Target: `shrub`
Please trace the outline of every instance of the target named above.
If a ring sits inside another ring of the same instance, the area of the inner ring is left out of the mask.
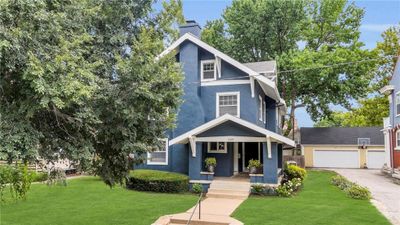
[[[293,191],[291,181],[289,181],[281,185],[276,188],[276,193],[277,191],[278,196],[283,197],[288,197],[292,196],[294,189]]]
[[[365,187],[360,186],[356,184],[355,184],[350,187],[346,189],[346,192],[348,196],[354,199],[369,199],[371,198],[371,194],[369,190]]]
[[[349,181],[344,177],[340,175],[337,175],[331,178],[331,182],[333,185],[338,186],[341,190],[345,190],[349,188],[355,184]]]
[[[257,168],[261,168],[262,166],[261,162],[259,160],[255,160],[251,159],[250,161],[249,159],[249,163],[248,167],[250,168],[252,167]]]
[[[216,159],[215,157],[209,157],[207,158],[206,158],[204,162],[205,162],[206,167],[210,166],[214,166],[214,168],[217,164]]]
[[[288,180],[292,180],[294,178],[299,178],[303,181],[306,176],[306,170],[297,166],[293,165],[287,165],[284,171],[285,175],[287,176]]]
[[[202,185],[198,183],[194,183],[192,186],[192,191],[193,193],[197,193],[198,194],[203,192],[203,187]]]
[[[135,170],[131,171],[130,175],[127,181],[127,186],[128,188],[140,191],[165,192],[163,193],[175,193],[188,191],[189,184],[189,180],[188,176],[181,174],[169,172],[160,171],[152,170]]]
[[[0,200],[3,201],[3,194],[6,187],[8,183],[11,183],[12,169],[14,169],[10,166],[1,166],[0,169]]]
[[[54,168],[54,169],[50,171],[47,182],[47,185],[52,186],[52,185],[56,185],[67,186],[66,175],[65,171],[63,169],[59,168]]]
[[[44,172],[33,172],[33,177],[32,182],[42,182],[47,181],[48,177],[48,173]]]
[[[264,185],[262,184],[255,184],[251,185],[251,193],[257,195],[264,195],[265,189]]]

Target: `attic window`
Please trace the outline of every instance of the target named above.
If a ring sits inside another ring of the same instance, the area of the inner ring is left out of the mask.
[[[203,81],[214,80],[216,79],[215,62],[214,60],[204,60],[206,61],[201,61],[201,80]]]

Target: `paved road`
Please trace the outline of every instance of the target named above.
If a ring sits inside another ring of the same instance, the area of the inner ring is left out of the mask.
[[[379,170],[353,169],[333,169],[338,173],[344,176],[351,181],[355,182],[359,184],[368,188],[371,192],[373,198],[372,201],[375,206],[395,225],[400,225],[400,185],[394,184],[392,180],[382,175]]]

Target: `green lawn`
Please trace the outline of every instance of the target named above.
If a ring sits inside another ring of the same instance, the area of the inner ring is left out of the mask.
[[[89,177],[69,180],[67,187],[48,187],[42,184],[34,184],[28,194],[26,201],[19,201],[16,203],[9,202],[1,205],[0,212],[1,216],[0,221],[1,225],[75,225],[86,225],[90,224],[99,225],[123,224],[148,225],[154,222],[158,217],[163,215],[184,212],[195,204],[197,196],[188,194],[163,194],[139,192],[129,190],[119,187],[112,189],[108,188],[104,183],[97,178]]]
[[[304,184],[303,190],[296,196],[292,198],[264,197],[252,197],[245,201],[235,212],[233,216],[248,225],[277,224],[282,225],[286,224],[291,225],[320,225],[324,224],[335,225],[381,225],[390,224],[386,218],[367,200],[356,200],[347,197],[345,193],[334,186],[330,184],[330,177],[334,175],[334,172],[318,171],[308,171],[308,176]]]

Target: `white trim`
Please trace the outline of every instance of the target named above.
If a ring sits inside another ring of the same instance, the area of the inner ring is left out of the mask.
[[[261,96],[261,95],[258,96],[259,100],[258,113],[258,119],[259,121],[263,121],[263,100]]]
[[[240,92],[217,92],[216,95],[216,118],[217,118],[223,115],[219,115],[219,98],[222,96],[229,96],[236,95],[237,97],[237,113],[236,117],[239,117],[240,119]]]
[[[192,153],[192,157],[196,157],[196,137],[194,136],[190,136],[189,139],[190,146]]]
[[[263,123],[266,124],[266,105],[265,98],[262,103],[263,103]]]
[[[267,138],[263,137],[258,137],[240,136],[213,136],[211,137],[198,137],[197,136],[196,141],[201,142],[265,142]]]
[[[207,81],[201,82],[201,86],[212,86],[233,85],[250,84],[250,80],[248,79],[244,79],[240,80],[219,80]]]
[[[204,49],[214,54],[215,56],[220,58],[232,65],[236,67],[246,73],[250,75],[254,75],[259,74],[246,66],[225,54],[204,42],[192,34],[188,33],[186,33],[183,35],[176,41],[162,52],[156,59],[158,59],[166,55],[177,48],[182,43],[187,40],[188,40],[199,46]]]
[[[169,145],[180,144],[184,144],[188,143],[188,136],[194,136],[203,132],[219,125],[227,121],[231,121],[246,127],[266,136],[270,136],[273,140],[280,143],[284,143],[293,147],[295,146],[295,142],[292,140],[284,136],[271,131],[265,129],[249,122],[237,117],[227,114],[222,116],[203,124],[169,141]]]
[[[166,155],[165,160],[166,158],[165,162],[153,162],[149,161],[149,158],[151,158],[151,153],[153,152],[147,152],[147,165],[168,165],[168,154],[169,156],[168,152],[169,146],[168,139],[166,138],[162,138],[164,139],[159,139],[165,141],[165,151]],[[155,152],[165,152],[163,151],[152,151]]]
[[[395,136],[395,140],[396,148],[395,146],[394,150],[400,150],[400,145],[398,145],[399,140],[400,136],[400,129],[396,131]]]
[[[211,81],[215,81],[217,79],[216,76],[217,72],[216,65],[216,61],[214,60],[201,60],[201,64],[200,68],[201,74],[200,72],[201,78],[201,82]],[[212,78],[210,78],[204,79],[204,75],[203,73],[204,67],[203,69],[204,64],[211,64],[209,63],[213,63],[214,71],[213,69],[214,73],[214,77]]]
[[[219,148],[218,147],[219,143],[224,143],[224,149],[222,151],[218,150],[214,150],[211,149],[211,142],[208,142],[207,145],[207,153],[214,153],[218,154],[223,153],[223,154],[227,153],[227,147],[228,149],[227,142],[220,141],[215,143],[217,144],[217,149]]]
[[[392,85],[387,85],[383,87],[378,91],[382,94],[388,94],[394,90],[394,86]]]
[[[395,109],[393,110],[397,113],[395,114],[397,118],[398,117],[400,116],[400,111],[396,110],[398,109],[397,105],[400,105],[400,91],[399,91],[395,93],[394,100],[395,100],[394,103],[395,103],[394,106]]]
[[[241,155],[242,159],[242,172],[248,172],[246,167],[245,166],[245,142],[242,142],[242,157]]]

